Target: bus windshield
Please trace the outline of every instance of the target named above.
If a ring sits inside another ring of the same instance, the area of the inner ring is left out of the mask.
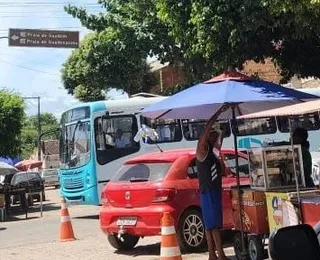
[[[83,122],[79,121],[73,123],[69,125],[63,125],[61,130],[60,150],[60,154],[61,168],[64,169],[74,168],[82,166],[88,163],[90,159],[90,122]]]

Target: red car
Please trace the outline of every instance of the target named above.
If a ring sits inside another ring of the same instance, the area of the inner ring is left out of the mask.
[[[204,228],[201,212],[199,197],[199,191],[195,161],[195,149],[181,149],[147,154],[128,160],[124,164],[105,187],[102,193],[102,205],[100,211],[100,225],[103,232],[108,235],[109,242],[115,249],[127,250],[133,248],[137,243],[140,237],[160,235],[160,220],[164,212],[170,212],[173,216],[181,250],[195,252],[203,248],[206,244]],[[225,175],[223,179],[223,197],[224,229],[228,230],[233,228],[231,201],[229,194],[230,187],[236,185],[235,168],[235,155],[234,150],[221,150],[225,165]],[[242,179],[240,184],[249,184],[247,154],[239,153],[239,162]]]

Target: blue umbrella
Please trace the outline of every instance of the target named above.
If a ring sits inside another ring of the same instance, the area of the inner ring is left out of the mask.
[[[180,92],[164,100],[149,106],[143,110],[142,115],[151,118],[176,119],[208,119],[224,104],[229,104],[231,109],[222,114],[218,119],[229,119],[233,118],[232,111],[233,109],[236,116],[284,106],[309,100],[319,98],[319,97],[275,84],[270,82],[259,80],[254,80],[242,74],[233,72],[233,73],[228,72],[221,75],[210,80],[196,85]]]
[[[10,165],[14,166],[17,162],[21,161],[21,159],[17,157],[12,158],[7,156],[3,157],[0,157],[0,162],[4,162]]]
[[[252,79],[238,72],[226,72],[212,79],[189,88],[178,93],[164,100],[146,107],[142,112],[143,116],[156,119],[160,118],[167,119],[208,119],[213,115],[225,104],[229,105],[229,109],[219,115],[218,119],[232,119],[233,129],[236,129],[236,117],[242,115],[280,107],[320,98],[317,96],[313,95],[288,88],[266,81]],[[239,204],[242,205],[241,200],[238,155],[237,138],[234,134],[234,146],[236,157],[235,163],[236,167],[237,181]],[[240,205],[241,238],[242,253],[246,254],[242,214],[242,207]]]

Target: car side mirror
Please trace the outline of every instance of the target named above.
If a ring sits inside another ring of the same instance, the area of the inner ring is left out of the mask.
[[[271,260],[302,260],[300,259],[316,260],[320,259],[320,247],[315,230],[309,225],[305,224],[300,225],[292,226],[285,227],[275,231],[270,235],[269,240],[269,252]]]

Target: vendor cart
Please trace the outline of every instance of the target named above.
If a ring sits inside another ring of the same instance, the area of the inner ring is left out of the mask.
[[[242,218],[244,225],[244,231],[246,234],[249,257],[250,260],[261,260],[267,258],[266,252],[264,248],[266,240],[273,231],[286,226],[296,225],[300,223],[315,224],[317,221],[310,212],[310,207],[313,207],[313,211],[320,211],[320,191],[313,189],[307,189],[305,184],[302,159],[301,147],[298,145],[293,146],[289,145],[281,145],[279,146],[252,148],[248,150],[250,178],[250,186],[242,186],[240,194],[241,200],[236,189],[231,190],[232,205],[235,227],[236,233],[234,237],[234,247],[237,258],[241,260],[240,233],[241,227],[239,217],[240,206],[238,202],[242,201],[243,210],[242,214]]]

